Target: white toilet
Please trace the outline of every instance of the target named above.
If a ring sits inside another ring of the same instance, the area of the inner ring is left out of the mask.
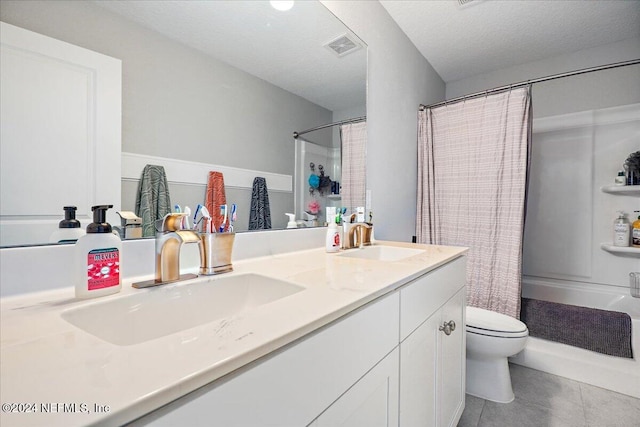
[[[519,352],[524,349],[528,335],[527,326],[522,322],[509,316],[495,312],[474,307],[466,306],[466,393],[478,397],[500,403],[507,403],[514,400],[507,358]]]

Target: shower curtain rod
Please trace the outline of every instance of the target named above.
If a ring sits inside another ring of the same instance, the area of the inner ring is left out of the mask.
[[[423,111],[427,108],[437,107],[451,103],[454,103],[463,100],[477,98],[489,94],[503,91],[524,86],[531,84],[543,82],[560,78],[573,76],[592,72],[616,68],[631,65],[640,64],[640,59],[635,59],[626,61],[599,66],[572,71],[524,81],[498,87],[491,89],[470,94],[428,105],[419,104],[419,110]]]
[[[324,125],[309,129],[299,132],[293,132],[293,137],[296,138],[301,135],[314,131],[343,124],[360,122],[366,120],[366,116],[348,119]]]

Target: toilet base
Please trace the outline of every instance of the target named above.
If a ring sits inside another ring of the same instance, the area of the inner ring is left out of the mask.
[[[513,392],[510,373],[507,358],[471,358],[467,354],[466,367],[466,393],[483,399],[499,403],[508,403],[513,401],[515,397]]]

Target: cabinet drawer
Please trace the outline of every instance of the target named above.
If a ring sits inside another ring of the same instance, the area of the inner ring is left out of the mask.
[[[466,256],[462,256],[418,278],[400,289],[400,339],[403,340],[460,289],[464,287],[466,282]]]

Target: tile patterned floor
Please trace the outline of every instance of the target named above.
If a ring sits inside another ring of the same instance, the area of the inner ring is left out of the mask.
[[[499,404],[468,395],[466,397],[466,408],[457,427],[611,427],[640,427],[640,400],[621,394],[586,384],[516,365],[511,363],[510,367],[515,400],[508,404]]]

